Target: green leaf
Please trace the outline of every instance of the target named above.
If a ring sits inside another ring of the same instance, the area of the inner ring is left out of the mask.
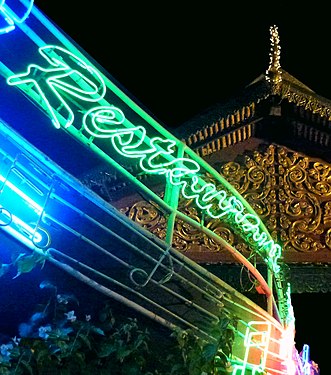
[[[105,336],[105,335],[104,331],[100,328],[92,326],[94,327],[91,328],[92,332],[93,332],[103,336]]]
[[[126,347],[123,347],[119,349],[116,354],[117,360],[118,358],[121,362],[133,352],[133,350],[125,348]]]
[[[141,373],[141,371],[138,364],[134,362],[130,362],[132,363],[124,364],[122,368],[122,372],[120,373],[127,375],[140,375]]]
[[[112,344],[114,343],[108,343],[101,345],[101,346],[98,351],[98,356],[102,358],[103,357],[107,357],[111,354],[115,352],[116,352],[117,348]]]
[[[87,336],[84,334],[79,334],[79,337],[91,351],[92,348],[91,343],[88,337],[89,336]]]
[[[49,350],[46,348],[42,349],[37,352],[36,358],[37,362],[41,362],[46,359],[48,358],[49,354]]]
[[[31,367],[30,363],[24,360],[22,360],[21,363],[24,367],[26,371],[28,371],[29,374],[32,375],[34,374],[33,368]],[[24,374],[26,373],[25,371]]]
[[[82,368],[85,367],[85,355],[82,353],[76,352],[75,355],[75,362],[77,363],[74,363]]]
[[[33,255],[34,254],[26,256],[21,254],[20,255],[17,259],[16,258],[15,265],[16,265],[18,270],[17,274],[14,278],[18,277],[19,275],[23,273],[27,273],[31,271],[35,267],[38,262]]]
[[[214,357],[216,355],[218,348],[218,346],[219,345],[210,343],[210,344],[205,345],[203,349],[203,359],[207,361],[211,361]]]

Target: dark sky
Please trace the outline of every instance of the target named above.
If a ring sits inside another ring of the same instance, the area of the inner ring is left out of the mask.
[[[330,66],[331,28],[328,11],[321,2],[315,1],[305,5],[301,2],[235,2],[225,5],[223,1],[186,2],[158,1],[151,2],[137,1],[128,2],[122,0],[118,3],[98,0],[86,4],[80,0],[70,0],[70,8],[67,0],[35,0],[36,5],[55,23],[72,38],[116,79],[166,127],[175,127],[207,107],[227,98],[265,72],[268,67],[270,44],[269,26],[278,25],[281,49],[281,67],[320,95],[331,99],[331,71]],[[311,346],[311,358],[320,365],[323,375],[327,374],[328,353],[324,345],[326,337],[323,318],[330,294],[312,295],[292,296],[297,329],[297,341],[300,346],[305,343]]]
[[[331,98],[331,86],[327,84],[331,79],[330,64],[328,56],[330,48],[330,28],[326,12],[323,20],[323,10],[317,7],[301,11],[301,6],[291,9],[280,2],[269,3],[263,7],[264,2],[244,2],[245,5],[234,2],[230,5],[223,6],[217,5],[225,2],[186,2],[158,1],[151,6],[151,2],[143,1],[126,1],[112,2],[96,0],[86,6],[79,0],[70,0],[70,9],[65,0],[35,0],[36,5],[70,36],[156,116],[161,122],[170,127],[178,125],[211,104],[228,97],[238,89],[249,83],[268,68],[270,47],[269,38],[269,26],[278,25],[281,47],[281,67],[319,94]]]

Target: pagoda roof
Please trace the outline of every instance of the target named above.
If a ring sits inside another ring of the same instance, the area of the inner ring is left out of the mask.
[[[186,139],[222,120],[234,115],[246,108],[259,103],[273,96],[280,96],[280,98],[301,107],[306,110],[314,113],[318,113],[321,117],[325,117],[328,121],[331,120],[331,100],[324,97],[318,94],[306,85],[285,70],[281,68],[282,81],[276,85],[269,82],[267,74],[260,75],[233,96],[225,101],[219,102],[205,109],[205,110],[186,121],[174,130],[174,134],[179,138]],[[239,121],[243,119],[237,116]]]
[[[238,127],[246,125],[249,120],[256,121],[254,117],[256,113],[261,117],[261,112],[265,118],[278,101],[283,106],[290,103],[296,108],[296,111],[301,113],[301,117],[309,118],[310,126],[314,126],[322,122],[326,125],[324,131],[329,134],[328,128],[331,117],[331,100],[320,95],[312,89],[289,73],[280,66],[280,48],[277,27],[274,26],[270,28],[271,34],[271,42],[270,63],[266,72],[261,74],[231,97],[215,104],[207,108],[183,123],[173,131],[174,135],[185,142],[192,148],[196,150],[206,146],[209,141],[213,141],[216,137],[220,139],[226,137]],[[257,110],[262,107],[265,109],[262,112]],[[207,153],[200,152],[203,157]]]
[[[273,237],[284,246],[283,260],[291,269],[291,283],[295,292],[311,292],[330,291],[331,266],[331,236],[330,231],[331,215],[331,100],[320,95],[285,70],[280,65],[280,49],[277,28],[272,26],[270,61],[268,69],[230,98],[211,106],[172,131],[174,135],[192,149],[237,189],[237,190],[259,214]],[[96,170],[85,176],[84,183],[93,190],[115,202],[122,211],[135,216],[135,220],[143,222],[156,237],[164,232],[163,223],[155,219],[154,210],[145,200],[132,200],[128,185],[117,176],[113,176],[108,171]],[[235,274],[232,268],[233,258],[220,248],[215,252],[215,245],[204,237],[187,236],[186,229],[179,225],[174,234],[176,239],[185,239],[185,254],[193,260],[207,267],[222,267],[222,275],[229,269],[228,276]],[[231,244],[246,256],[251,256],[241,241],[234,234],[229,237]],[[220,233],[230,233],[231,229],[216,220],[208,224]],[[302,284],[302,275],[309,275],[309,282]],[[184,204],[178,208],[184,211],[188,208]]]

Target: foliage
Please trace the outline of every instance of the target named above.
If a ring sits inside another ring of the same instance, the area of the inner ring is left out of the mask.
[[[172,369],[171,375],[219,375],[228,374],[232,371],[229,359],[231,356],[234,337],[234,332],[236,321],[223,313],[223,315],[215,326],[213,331],[210,332],[210,336],[214,337],[216,341],[208,340],[208,341],[196,336],[193,331],[189,330],[184,331],[180,330],[172,334],[177,340],[179,351],[182,357],[182,361],[177,361]],[[168,360],[177,360],[170,355]]]
[[[146,329],[140,329],[136,318],[129,318],[121,322],[116,322],[108,303],[98,313],[98,319],[93,319],[89,314],[80,320],[72,306],[78,307],[80,302],[72,295],[58,294],[57,288],[48,282],[42,282],[39,287],[51,290],[51,296],[45,305],[39,306],[28,322],[22,323],[19,327],[20,338],[14,337],[8,342],[0,345],[0,374],[7,375],[13,374],[20,375],[49,375],[53,374],[66,375],[78,374],[83,375],[97,374],[140,375],[219,375],[226,374],[228,370],[228,359],[231,355],[233,336],[233,329],[228,327],[234,323],[225,315],[210,335],[218,339],[214,342],[206,341],[198,337],[190,330],[185,331],[179,330],[168,337],[171,343],[167,350],[166,358],[160,345],[151,345],[152,341],[150,332]]]
[[[4,276],[12,268],[17,268],[17,273],[15,278],[21,275],[21,274],[31,272],[36,266],[40,264],[44,266],[46,259],[46,255],[39,254],[35,252],[30,253],[32,254],[20,253],[15,255],[11,263],[0,263],[0,277]]]

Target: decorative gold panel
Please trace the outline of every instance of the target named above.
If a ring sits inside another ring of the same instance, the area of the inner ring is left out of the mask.
[[[276,145],[266,145],[256,151],[242,155],[235,161],[214,166],[238,191],[249,203],[260,217],[272,235],[275,241],[283,246],[284,260],[288,262],[331,262],[331,165]],[[187,224],[176,220],[173,243],[177,249],[201,261],[220,261],[229,259],[224,249],[218,244]],[[165,238],[165,229],[166,219],[159,209],[144,201],[122,210],[133,219],[161,238]],[[246,256],[250,256],[248,247],[231,229],[226,223],[204,217],[190,201],[184,200],[179,203],[179,210],[186,213],[198,221],[204,220],[204,225],[219,234]]]

